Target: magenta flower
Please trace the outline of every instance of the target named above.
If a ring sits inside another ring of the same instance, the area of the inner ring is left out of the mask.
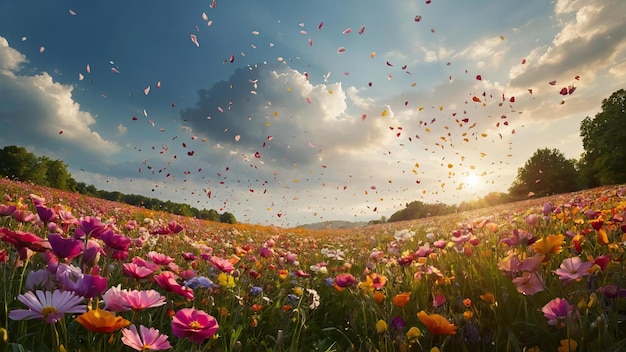
[[[548,319],[548,324],[552,326],[561,325],[560,321],[561,321],[572,315],[574,311],[574,306],[569,304],[569,303],[566,299],[562,299],[557,297],[549,302],[544,306],[542,307],[542,311],[546,319]]]
[[[48,241],[57,257],[62,258],[60,259],[66,258],[69,260],[79,255],[83,252],[84,247],[84,243],[82,241],[71,238],[64,238],[59,234],[54,233],[48,235]]]
[[[538,273],[523,272],[522,276],[514,279],[512,281],[516,286],[517,291],[525,295],[533,295],[544,290],[543,280]]]
[[[101,222],[98,218],[94,217],[83,217],[79,222],[79,227],[75,229],[74,236],[75,238],[80,239],[86,237],[100,238],[103,233],[111,230],[107,230],[106,225]]]
[[[0,216],[9,216],[13,214],[16,210],[17,209],[16,206],[12,205],[4,205],[0,204]]]
[[[129,329],[122,329],[122,342],[126,345],[138,351],[154,351],[170,349],[172,347],[167,340],[168,336],[164,334],[160,334],[159,330],[152,328],[148,328],[142,325],[139,326],[139,333],[135,325],[130,325]]]
[[[13,320],[18,320],[41,319],[50,324],[54,323],[63,318],[64,314],[69,313],[84,313],[86,310],[86,305],[82,304],[83,298],[78,296],[72,292],[55,290],[54,292],[37,290],[38,291],[18,295],[17,299],[28,307],[28,310],[17,309],[9,312],[9,318]]]
[[[560,279],[566,282],[577,280],[585,276],[591,275],[587,270],[592,267],[594,263],[588,262],[582,262],[579,256],[564,259],[562,263],[558,269],[554,270],[554,273],[558,275]]]
[[[212,316],[201,310],[197,310],[193,308],[185,308],[178,311],[174,316],[172,322],[172,331],[174,335],[180,338],[187,338],[194,343],[201,343],[215,334],[219,327],[216,319]]]
[[[54,209],[46,207],[42,205],[36,205],[36,210],[39,217],[41,221],[46,222],[52,222],[56,220],[57,215]]]
[[[193,290],[183,286],[179,284],[176,280],[176,275],[169,271],[163,271],[163,272],[153,277],[156,283],[162,288],[167,291],[170,291],[179,294],[188,299],[193,300],[194,296]]]
[[[104,309],[108,311],[115,312],[122,312],[130,310],[130,308],[127,304],[127,301],[125,296],[126,290],[121,290],[121,283],[116,286],[112,286],[102,295],[102,299],[105,303]]]
[[[347,273],[342,273],[344,274],[338,274],[335,278],[335,284],[340,287],[344,288],[353,286],[356,282],[356,278],[351,274]]]

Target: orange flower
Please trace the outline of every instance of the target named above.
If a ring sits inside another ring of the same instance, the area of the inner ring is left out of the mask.
[[[78,316],[76,320],[88,330],[92,332],[103,333],[109,333],[130,325],[130,321],[125,319],[120,316],[115,316],[115,314],[98,308],[94,310],[90,310]]]
[[[486,294],[480,295],[480,297],[484,302],[491,303],[491,304],[495,303],[495,297],[493,294],[489,293],[484,293]]]
[[[416,314],[420,321],[427,327],[431,334],[436,335],[455,335],[457,331],[457,327],[449,322],[446,318],[438,314],[433,314],[429,315],[423,310]]]
[[[533,248],[536,254],[557,254],[561,252],[564,241],[564,234],[559,234],[557,235],[549,235],[537,241],[533,244]]]
[[[289,271],[285,269],[282,269],[278,271],[279,278],[283,280],[284,280],[288,277]]]
[[[263,306],[264,305],[258,304],[253,304],[250,308],[253,312],[257,312],[261,310],[262,310]]]
[[[374,300],[377,304],[381,304],[383,302],[384,298],[384,294],[379,291],[375,291],[373,294],[373,298]]]
[[[604,229],[599,229],[597,232],[597,236],[596,238],[598,243],[602,245],[608,245],[609,243],[608,235]]]
[[[401,308],[405,306],[410,301],[411,295],[412,292],[402,292],[404,293],[400,293],[393,297],[392,301],[394,305]]]

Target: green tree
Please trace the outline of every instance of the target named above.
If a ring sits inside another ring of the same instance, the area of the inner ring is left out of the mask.
[[[41,185],[46,185],[46,181],[47,165],[44,159],[37,158],[34,154],[29,152],[23,147],[12,146],[6,146],[0,150],[0,175],[16,180],[35,183]]]
[[[228,212],[225,212],[220,215],[220,222],[225,223],[234,224],[238,223],[237,222],[234,215],[233,214]]]
[[[623,88],[612,94],[609,98],[602,100],[601,110],[594,118],[586,117],[581,123],[580,132],[583,142],[584,151],[580,163],[582,178],[586,187],[615,184],[626,182],[626,129],[624,125],[626,118],[626,92]]]
[[[59,160],[52,160],[45,157],[41,157],[46,159],[47,167],[46,178],[48,186],[59,189],[68,190],[69,188],[71,176],[67,169],[67,165],[63,161]]]
[[[569,192],[574,191],[579,189],[576,181],[578,173],[575,167],[576,163],[574,160],[566,159],[564,155],[557,149],[538,149],[523,167],[519,168],[516,178],[509,189],[511,196],[518,199],[527,196],[530,191],[538,196],[542,196]]]

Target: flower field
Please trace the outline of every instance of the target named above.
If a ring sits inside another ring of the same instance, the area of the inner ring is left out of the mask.
[[[2,179],[0,185],[0,264],[2,309],[0,313],[0,351],[491,351],[626,351],[626,275],[624,271],[626,188],[609,187],[509,204],[482,210],[408,222],[381,224],[360,229],[315,231],[244,224],[229,225],[181,217]]]

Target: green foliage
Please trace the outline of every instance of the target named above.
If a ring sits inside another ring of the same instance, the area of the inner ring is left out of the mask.
[[[616,184],[626,182],[626,128],[623,127],[626,120],[626,91],[622,89],[615,92],[608,98],[602,101],[602,111],[593,118],[587,117],[581,122],[580,135],[583,140],[584,151],[580,163],[581,173],[584,177],[584,185],[588,187]]]
[[[566,159],[564,155],[557,149],[538,149],[523,167],[519,168],[516,178],[509,189],[511,196],[515,198],[522,198],[527,196],[531,191],[538,196],[544,196],[569,192],[577,190],[578,186],[576,182],[578,174],[575,167],[575,161]]]
[[[406,205],[406,208],[396,212],[389,218],[388,222],[404,221],[407,220],[418,219],[432,216],[436,216],[450,214],[455,212],[455,207],[442,203],[430,204],[419,201],[414,201]]]
[[[233,224],[237,223],[235,216],[229,213],[220,214],[213,209],[201,211],[184,203],[176,203],[169,201],[164,202],[158,199],[132,194],[127,195],[117,191],[98,190],[94,185],[90,185],[74,180],[68,170],[68,166],[62,160],[53,160],[46,156],[39,157],[29,152],[25,148],[11,145],[0,149],[0,176],[6,177],[12,180],[22,181],[63,190],[67,190],[90,196],[112,201],[124,203],[153,210],[165,211],[173,214]]]
[[[11,146],[7,146],[0,150],[0,175],[15,180],[19,180],[25,182],[30,182],[41,185],[47,185],[46,176],[48,166],[45,159],[38,158],[34,154],[27,151],[24,147]]]

